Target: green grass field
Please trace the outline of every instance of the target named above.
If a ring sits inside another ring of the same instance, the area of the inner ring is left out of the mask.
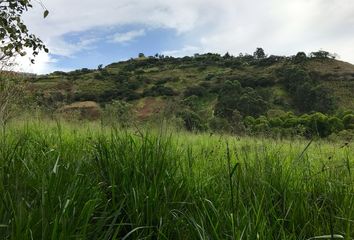
[[[166,130],[155,130],[147,131],[131,130],[127,131],[104,127],[94,123],[80,124],[57,123],[33,120],[29,122],[19,122],[9,125],[0,135],[0,239],[153,239],[310,239],[314,237],[354,239],[354,190],[353,163],[354,151],[350,144],[318,141],[254,139],[223,136],[194,135]]]

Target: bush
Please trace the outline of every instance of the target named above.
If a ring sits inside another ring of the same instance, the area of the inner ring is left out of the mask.
[[[212,130],[213,132],[224,133],[229,132],[231,131],[231,127],[228,121],[224,118],[216,117],[212,117],[214,118],[210,119],[208,125],[211,131]]]
[[[199,97],[203,97],[204,96],[208,93],[207,91],[204,87],[200,86],[194,86],[187,88],[184,92],[184,96],[187,97],[194,95]]]
[[[294,58],[293,61],[296,63],[304,63],[307,59],[307,55],[303,52],[298,52]]]
[[[264,132],[264,128],[270,133],[275,131],[277,134],[282,131],[282,136],[298,136],[311,137],[316,136],[324,138],[341,131],[344,129],[350,129],[351,125],[345,125],[341,119],[335,116],[329,116],[319,112],[314,113],[310,115],[306,114],[299,116],[297,116],[290,112],[285,114],[284,112],[280,114],[274,113],[268,113],[268,117],[262,116],[255,119],[249,116],[244,119],[244,122],[249,129],[255,133],[260,132]],[[351,119],[350,115],[347,120]],[[290,134],[286,134],[287,131]]]
[[[345,128],[343,123],[342,120],[336,117],[330,117],[328,120],[328,122],[331,134],[332,133],[339,132],[343,130]]]
[[[134,115],[132,111],[132,105],[124,101],[119,100],[115,100],[110,103],[111,104],[106,104],[103,113],[103,121],[108,124],[112,125],[116,125],[117,124],[122,127],[126,127],[130,126],[133,121],[134,123]]]
[[[354,129],[354,114],[348,114],[344,116],[343,119],[343,123],[346,129]]]
[[[155,85],[149,89],[145,90],[143,94],[145,96],[151,96],[155,97],[160,96],[174,96],[178,94],[172,89],[173,88],[162,86],[164,85]]]
[[[190,110],[185,110],[178,113],[177,116],[183,119],[185,127],[188,131],[201,131],[206,130],[206,127],[201,118],[198,114]]]
[[[238,99],[237,108],[243,115],[259,116],[260,115],[267,111],[268,106],[267,102],[262,99],[254,89],[250,88],[245,88],[244,91],[243,95]]]

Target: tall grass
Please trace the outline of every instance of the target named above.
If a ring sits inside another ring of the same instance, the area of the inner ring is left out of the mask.
[[[281,141],[274,140],[201,135],[191,135],[166,131],[123,131],[112,128],[105,128],[92,124],[78,126],[65,124],[33,121],[10,125],[0,137],[0,239],[184,239],[308,239],[321,236],[333,239],[342,236],[346,239],[354,239],[353,151],[349,145],[329,144],[325,142]]]

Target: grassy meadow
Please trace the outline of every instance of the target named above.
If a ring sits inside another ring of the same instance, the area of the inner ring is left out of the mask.
[[[328,239],[354,239],[354,190],[353,163],[354,151],[350,143],[333,143],[322,140],[315,141],[301,140],[280,140],[200,134],[189,134],[166,129],[143,131],[138,129],[122,130],[112,127],[104,127],[97,123],[64,123],[33,120],[10,123],[0,134],[0,239],[63,239],[247,239],[314,239],[322,237]]]

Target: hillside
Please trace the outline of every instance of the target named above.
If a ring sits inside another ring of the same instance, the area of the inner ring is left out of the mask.
[[[192,121],[187,128],[204,128],[200,126],[195,126],[194,121],[202,122],[217,117],[219,122],[225,120],[231,122],[251,116],[257,118],[261,116],[280,115],[291,112],[295,115],[299,115],[319,112],[331,115],[354,109],[354,102],[352,93],[354,89],[354,65],[330,58],[322,50],[307,57],[303,52],[291,57],[273,56],[242,55],[235,57],[229,55],[221,56],[217,54],[205,54],[192,57],[175,58],[162,56],[144,57],[116,63],[96,69],[83,69],[70,72],[56,72],[46,75],[33,77],[29,80],[28,89],[31,96],[35,96],[36,101],[41,105],[56,109],[71,103],[85,101],[95,101],[103,107],[115,100],[121,100],[124,104],[128,103],[135,117],[140,120],[145,120],[158,115],[168,117],[175,116]]]

